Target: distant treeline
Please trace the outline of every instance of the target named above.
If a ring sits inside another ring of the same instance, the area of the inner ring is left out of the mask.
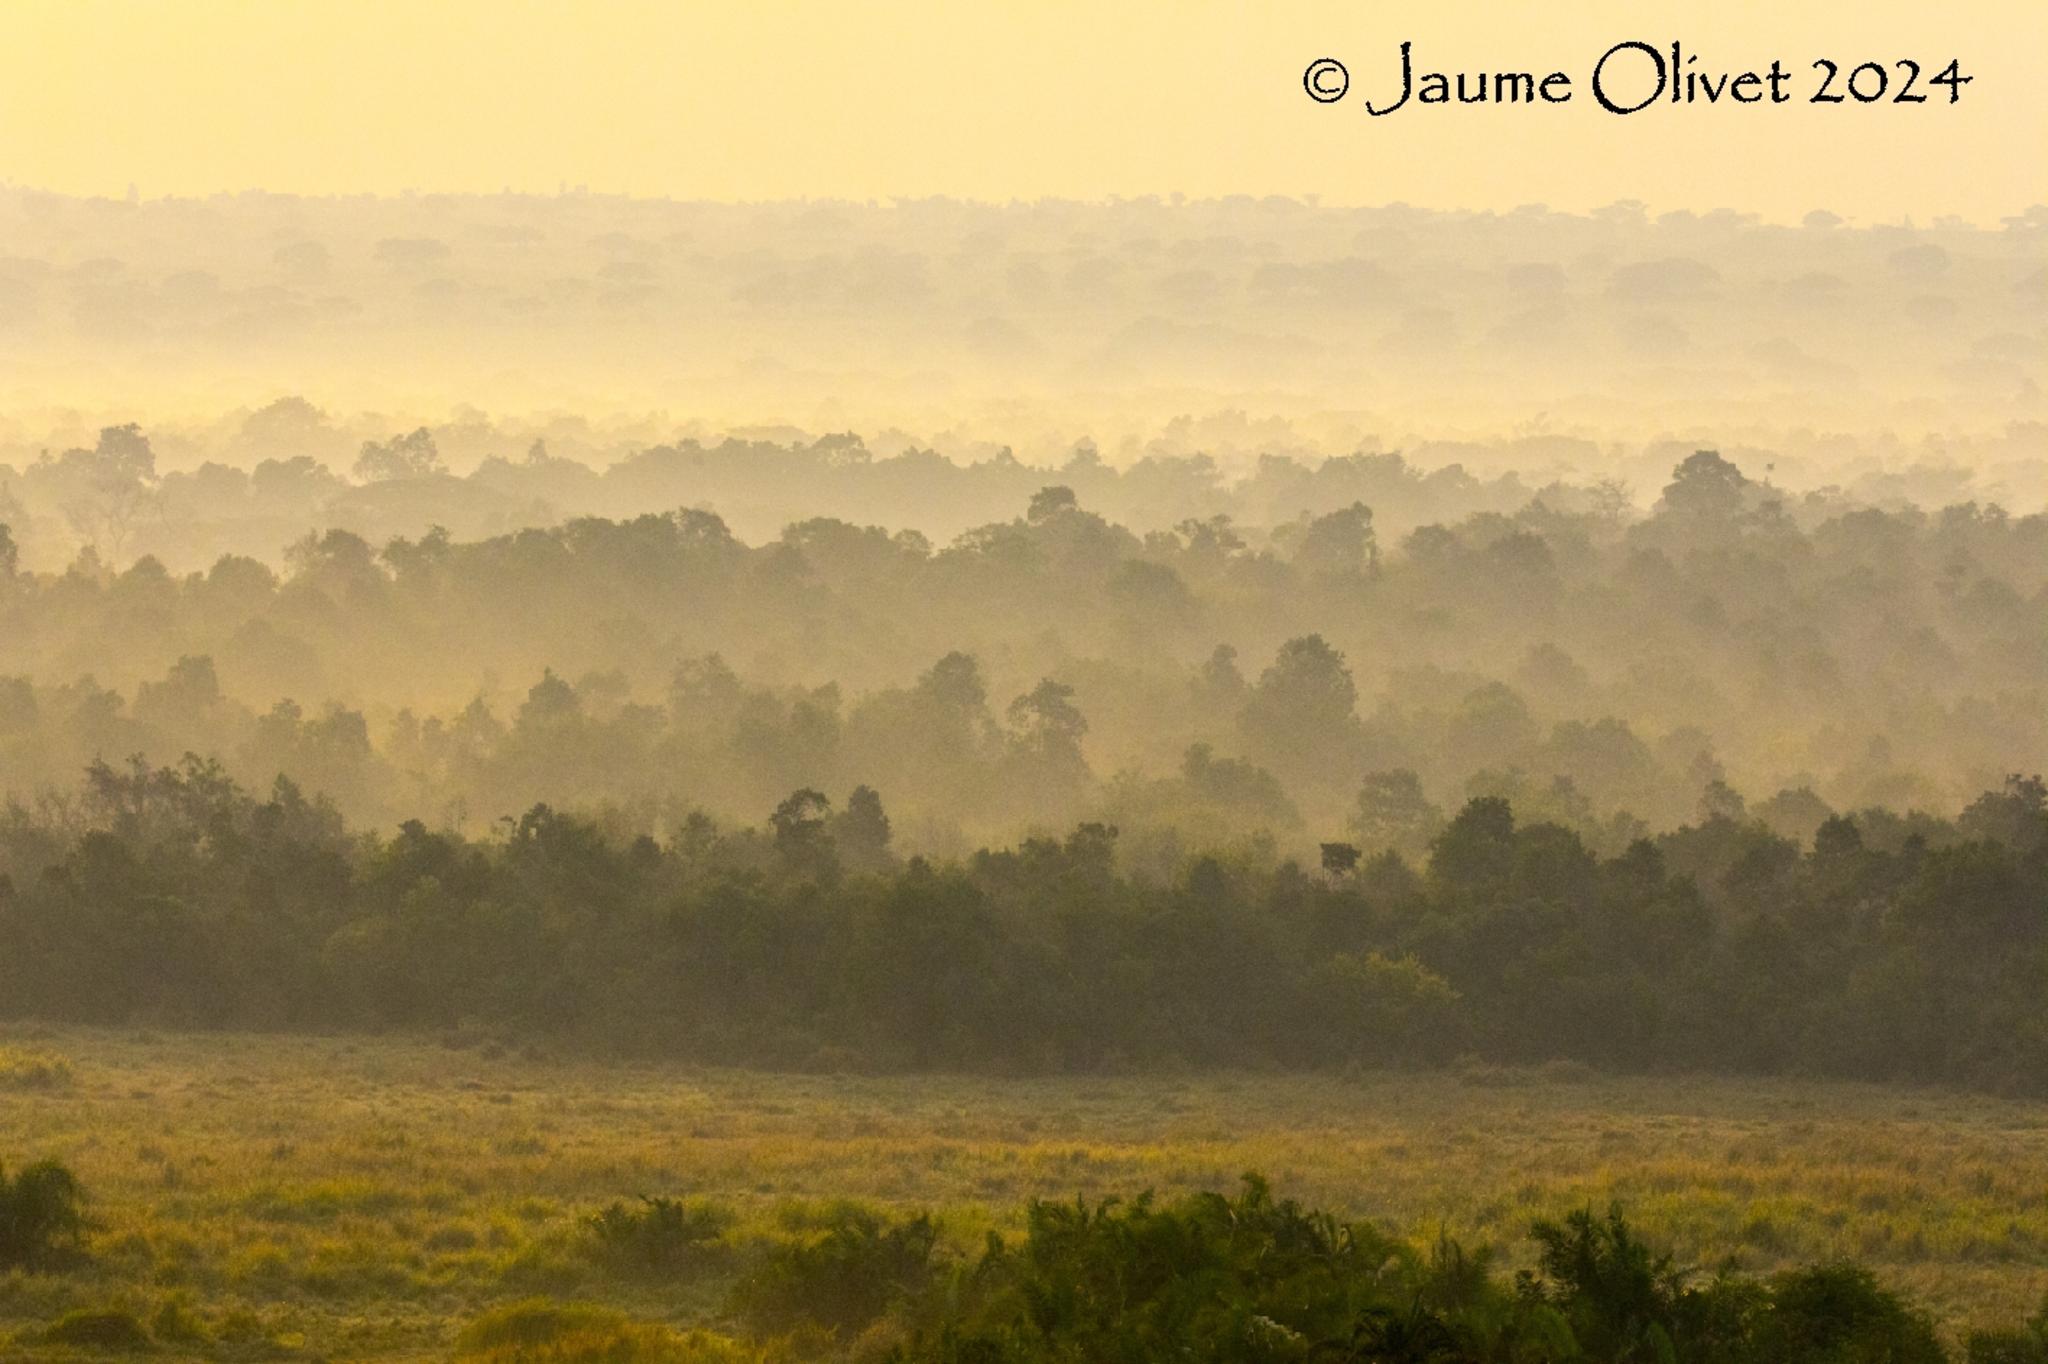
[[[1483,449],[1500,432],[1515,454],[1423,453],[1423,463],[1615,470],[1647,433],[1740,428],[1796,486],[1909,484],[1917,501],[2004,486],[2033,501],[2042,489],[2037,321],[2048,294],[2048,208],[2038,204],[1989,231],[1956,221],[1854,225],[1822,210],[1795,228],[1727,210],[1654,214],[1627,200],[1586,215],[1523,206],[1505,214],[1307,204],[1284,196],[983,204],[953,199],[709,204],[570,194],[311,199],[259,194],[127,203],[0,187],[0,370],[32,377],[0,416],[0,474],[89,439],[88,424],[155,405],[166,461],[183,470],[309,459],[346,474],[366,438],[382,442],[427,421],[455,469],[522,454],[533,440],[591,466],[725,430],[788,441],[777,420],[845,420],[872,434],[877,454],[929,442],[964,463],[1013,445],[1029,465],[1058,463],[1077,432],[1092,432],[1114,463],[1205,451],[1237,467],[1269,454],[1346,454],[1375,432],[1453,433]],[[862,503],[864,475],[820,482],[815,499],[775,476],[703,493],[750,540],[815,513],[876,519],[946,538],[999,512],[940,519],[951,489],[933,494],[930,519]],[[146,547],[182,568],[247,542],[211,536],[247,507],[211,496],[223,477],[184,502],[198,513]],[[349,500],[335,522],[376,540],[426,529],[383,520],[388,496]],[[628,515],[673,503],[586,502],[567,479],[543,492],[560,515]],[[534,518],[478,481],[451,503],[509,526]],[[251,405],[216,418],[192,410],[215,392]],[[1127,503],[1087,489],[1089,504],[1128,521]],[[264,399],[303,390],[329,414]],[[466,539],[479,521],[435,517]]]
[[[354,443],[305,400],[287,397],[247,415],[228,460],[160,472],[156,440],[137,424],[104,428],[90,444],[43,451],[14,465],[0,459],[0,513],[29,561],[55,567],[88,547],[97,558],[122,562],[147,554],[175,567],[203,567],[230,553],[272,562],[310,527],[341,530],[378,544],[444,530],[468,540],[593,517],[627,519],[659,507],[713,508],[738,534],[771,539],[782,527],[822,515],[909,528],[945,541],[1002,517],[1051,481],[1071,488],[1092,507],[1143,533],[1222,515],[1243,526],[1268,527],[1366,502],[1395,531],[1484,512],[1513,513],[1538,491],[1514,471],[1481,472],[1460,461],[1482,456],[1554,467],[1568,458],[1590,467],[1604,462],[1598,445],[1559,437],[1493,445],[1433,444],[1426,458],[1377,450],[1321,459],[1290,448],[1229,469],[1207,454],[1144,453],[1116,465],[1084,442],[1054,467],[1023,462],[1003,447],[969,463],[917,446],[877,452],[852,432],[812,438],[683,438],[623,445],[603,467],[555,452],[542,434],[518,443],[488,427],[417,427]],[[450,472],[443,446],[492,449],[462,476]],[[1645,451],[1639,462],[1683,457],[1682,446]]]
[[[1022,833],[1104,821],[1163,872],[1183,851],[1268,835],[1299,855],[1332,835],[1419,855],[1447,811],[1484,794],[1572,828],[1605,856],[1743,798],[1776,831],[1804,842],[1828,815],[1872,805],[1952,813],[2007,772],[2048,763],[2048,517],[1977,505],[1883,511],[1824,496],[1793,500],[1708,451],[1681,462],[1651,515],[1636,518],[1612,490],[1549,488],[1510,514],[1484,510],[1383,545],[1375,510],[1361,499],[1258,528],[1216,514],[1141,534],[1095,513],[1066,482],[1032,492],[1015,515],[936,547],[918,533],[817,518],[750,545],[707,510],[572,522],[462,542],[439,532],[377,545],[339,529],[299,539],[284,573],[239,556],[184,576],[147,557],[119,570],[89,554],[60,574],[21,569],[0,526],[0,790],[28,798],[100,757],[214,755],[248,785],[285,774],[365,825],[419,817],[468,829],[536,804],[631,806],[653,828],[699,806],[722,819],[750,819],[795,788],[886,790],[906,848],[955,856]],[[1277,505],[1315,505],[1405,472],[1367,459],[1271,469]],[[141,458],[131,436],[106,439],[106,459]],[[1125,478],[1196,477],[1169,463]]]
[[[814,790],[792,793],[761,827],[725,830],[698,814],[662,840],[539,805],[480,840],[408,823],[391,839],[359,831],[285,782],[260,799],[195,759],[175,770],[95,768],[77,798],[9,809],[0,824],[0,1011],[49,1019],[276,1029],[493,1027],[630,1051],[789,1067],[1070,1071],[1190,1065],[1325,1067],[1576,1060],[1604,1067],[1805,1073],[2048,1091],[2048,1032],[2040,1006],[2048,917],[2048,787],[2029,777],[1982,796],[1954,823],[1874,812],[1824,821],[1807,850],[1727,812],[1603,859],[1561,825],[1519,822],[1501,798],[1473,799],[1438,832],[1421,864],[1332,843],[1317,864],[1194,856],[1168,879],[1118,871],[1116,830],[1097,824],[948,862],[897,858],[882,797],[863,786],[838,805]]]

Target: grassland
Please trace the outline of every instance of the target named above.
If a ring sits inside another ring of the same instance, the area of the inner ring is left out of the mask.
[[[1243,1170],[1264,1171],[1280,1192],[1431,1238],[1441,1229],[1521,1259],[1533,1217],[1620,1199],[1643,1229],[1690,1264],[1755,1269],[1848,1255],[1931,1306],[1950,1330],[2026,1317],[2048,1289],[2048,1104],[1801,1081],[1607,1078],[1567,1069],[1319,1078],[1252,1075],[1042,1080],[778,1075],[574,1061],[474,1036],[419,1040],[142,1034],[18,1028],[0,1032],[0,1161],[54,1156],[73,1166],[94,1195],[90,1263],[62,1274],[0,1276],[0,1359],[50,1358],[36,1333],[64,1311],[114,1307],[160,1325],[158,1358],[178,1358],[177,1334],[192,1331],[192,1357],[444,1359],[460,1324],[494,1305],[537,1295],[599,1302],[680,1325],[717,1322],[720,1282],[661,1289],[614,1280],[582,1252],[584,1215],[637,1193],[702,1195],[736,1208],[739,1240],[790,1235],[837,1198],[940,1211],[950,1240],[968,1249],[1028,1198],[1231,1187]]]

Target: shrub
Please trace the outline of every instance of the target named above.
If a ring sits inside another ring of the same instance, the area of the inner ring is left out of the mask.
[[[722,1260],[725,1248],[720,1238],[735,1218],[727,1208],[700,1200],[686,1201],[642,1196],[637,1207],[618,1201],[586,1220],[593,1237],[596,1259],[619,1272],[657,1278],[672,1278],[697,1272]]]
[[[73,1069],[66,1059],[51,1054],[8,1047],[0,1047],[0,1090],[33,1091],[51,1091],[68,1087],[74,1079]]]
[[[141,1352],[152,1348],[151,1338],[139,1320],[128,1312],[116,1310],[77,1310],[62,1316],[42,1333],[44,1342],[106,1351]]]
[[[1946,1357],[1928,1317],[1907,1307],[1896,1295],[1880,1287],[1867,1269],[1851,1264],[1827,1264],[1787,1272],[1772,1279],[1772,1307],[1760,1342],[1772,1357],[1794,1364],[1801,1361],[1882,1360],[1889,1364],[1944,1364]]]
[[[2017,1330],[1983,1331],[1973,1333],[1967,1340],[1967,1364],[2048,1364],[2048,1301],[2025,1326]]]
[[[1577,1340],[1592,1358],[1655,1359],[1671,1353],[1670,1327],[1683,1289],[1669,1255],[1654,1252],[1630,1230],[1617,1204],[1603,1220],[1587,1209],[1571,1213],[1563,1223],[1539,1222],[1532,1229],[1543,1275],[1550,1283],[1549,1297],[1565,1315]]]
[[[1014,1247],[992,1236],[988,1253],[962,1287],[965,1311],[950,1308],[940,1330],[919,1341],[908,1357],[919,1360],[1001,1359],[1007,1342],[1025,1337],[1042,1344],[1045,1359],[1237,1361],[1427,1359],[1450,1339],[1450,1327],[1418,1299],[1413,1252],[1367,1224],[1352,1224],[1273,1196],[1263,1180],[1247,1175],[1239,1197],[1201,1194],[1161,1207],[1148,1194],[1127,1202],[1032,1202],[1027,1211],[1027,1237]],[[1449,1282],[1463,1270],[1445,1270],[1444,1292],[1461,1291]]]
[[[70,1170],[51,1159],[29,1165],[10,1179],[0,1166],[0,1268],[47,1268],[74,1250],[87,1225],[81,1209],[84,1197],[82,1188]]]
[[[463,1364],[767,1364],[768,1351],[705,1331],[678,1333],[655,1323],[637,1322],[614,1310],[582,1304],[558,1304],[536,1299],[497,1309],[473,1321],[458,1338],[454,1357]]]
[[[473,1353],[507,1347],[518,1347],[544,1344],[574,1333],[625,1324],[628,1319],[614,1310],[585,1304],[564,1304],[536,1298],[494,1309],[471,1322],[457,1337],[458,1353]]]
[[[2029,1330],[2017,1331],[1982,1331],[1972,1333],[1967,1340],[1967,1364],[2048,1364],[2048,1338]]]
[[[210,1337],[204,1325],[180,1296],[164,1300],[151,1320],[150,1333],[160,1342],[183,1345],[200,1345],[209,1343]]]
[[[832,1331],[853,1332],[868,1326],[899,1302],[916,1297],[930,1282],[938,1229],[927,1214],[887,1226],[870,1210],[853,1207],[838,1210],[822,1236],[774,1248],[734,1286],[731,1305],[735,1312],[760,1330],[786,1330],[809,1322]]]

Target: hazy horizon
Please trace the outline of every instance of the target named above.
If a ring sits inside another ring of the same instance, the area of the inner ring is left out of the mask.
[[[278,6],[229,0],[196,17],[181,7],[89,0],[11,7],[0,24],[0,130],[14,181],[113,196],[236,189],[357,192],[547,190],[568,186],[723,201],[937,194],[994,199],[1184,193],[1321,194],[1329,201],[1505,209],[1538,201],[1584,211],[1622,198],[1699,211],[1730,202],[1783,222],[1820,207],[1866,222],[1949,213],[1986,224],[2048,198],[2035,153],[2048,142],[2048,94],[2029,66],[2048,45],[2048,13],[2024,0],[1986,0],[1936,11],[1901,0],[1858,5],[1852,23],[1824,8],[1688,1],[1650,14],[1620,0],[1544,9],[1495,2],[1390,14],[1319,0],[1256,16],[1217,0],[1143,0],[1086,8],[1009,0],[967,7],[929,0],[862,6],[506,6],[471,0],[421,7],[384,0]],[[1353,100],[1323,107],[1303,96],[1303,69],[1319,57],[1345,60],[1360,95],[1395,78],[1398,43],[1412,40],[1419,66],[1451,71],[1566,70],[1581,79],[1600,52],[1622,40],[1683,43],[1707,71],[1913,58],[1931,74],[1953,57],[1973,80],[1957,103],[1681,107],[1616,118],[1592,107],[1413,109],[1375,121]],[[108,90],[148,92],[148,99],[106,99]]]

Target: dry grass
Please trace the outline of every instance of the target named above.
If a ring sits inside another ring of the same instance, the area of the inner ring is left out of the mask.
[[[32,1335],[69,1310],[125,1310],[172,1338],[347,1358],[447,1358],[463,1322],[532,1295],[593,1301],[680,1329],[715,1322],[718,1284],[663,1290],[608,1281],[576,1247],[580,1216],[634,1193],[710,1196],[739,1210],[739,1239],[777,1235],[834,1198],[938,1209],[963,1246],[1030,1197],[1232,1186],[1242,1170],[1263,1170],[1281,1192],[1433,1237],[1438,1228],[1524,1256],[1531,1218],[1618,1198],[1647,1233],[1702,1267],[1730,1260],[1749,1270],[1840,1255],[1862,1259],[1958,1327],[2027,1316],[2048,1289],[2048,1105],[1837,1084],[1602,1078],[1575,1073],[1026,1080],[812,1077],[557,1062],[522,1051],[410,1041],[79,1033],[43,1034],[36,1047],[76,1066],[68,1086],[10,1090],[0,1102],[0,1161],[56,1156],[72,1165],[95,1195],[94,1267],[63,1276],[0,1276],[0,1337],[28,1359]]]

